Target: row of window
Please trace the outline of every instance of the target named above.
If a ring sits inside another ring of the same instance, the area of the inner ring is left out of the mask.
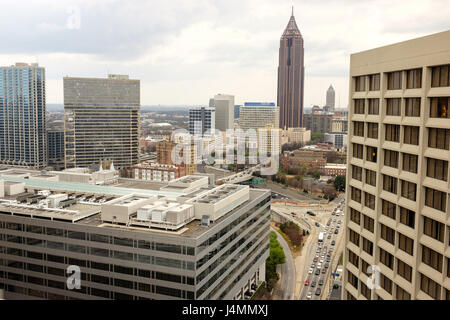
[[[365,123],[367,128],[366,138],[378,139],[378,123],[367,122],[353,121],[353,132],[354,136],[364,137],[364,129]],[[419,141],[420,127],[414,126],[403,126],[404,136],[403,143],[408,144],[415,145],[419,145]],[[400,125],[390,124],[385,124],[385,141],[400,142]]]
[[[450,86],[450,65],[442,65],[431,67],[431,87],[446,87]],[[422,68],[416,68],[418,69],[405,70],[406,84],[407,89],[422,88]],[[398,90],[403,88],[403,71],[386,72],[387,82],[387,90]],[[369,91],[380,91],[380,74],[367,75],[369,84]],[[356,92],[366,91],[366,75],[362,76],[358,76],[354,77],[355,89]]]

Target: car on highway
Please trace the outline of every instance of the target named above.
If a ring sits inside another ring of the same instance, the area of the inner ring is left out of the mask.
[[[327,239],[331,239],[331,235],[332,234],[328,235]]]
[[[316,282],[314,281],[311,282],[311,287],[315,287],[316,286]]]
[[[309,215],[313,216],[317,216],[316,215],[315,213],[311,211],[310,211],[305,212]]]
[[[313,262],[317,262],[318,260],[318,258],[316,256],[313,260]]]
[[[323,268],[322,270],[322,274],[325,274],[326,272],[326,268]]]
[[[330,256],[329,255],[326,259],[326,262],[330,262],[331,260]]]
[[[312,297],[312,292],[308,292],[306,296],[306,299],[311,299]]]
[[[335,246],[333,245],[335,245],[335,241],[333,240],[332,239],[331,245]]]
[[[316,296],[320,296],[321,292],[321,289],[319,288],[318,287],[315,293]]]
[[[317,269],[318,267],[320,269],[322,264],[320,263],[318,263],[317,265]]]
[[[340,224],[343,222],[340,220],[339,219],[337,223]]]
[[[324,261],[324,259],[322,257],[320,260],[320,263],[323,263]]]
[[[315,226],[318,227],[320,227],[320,224],[317,222],[315,222]]]
[[[313,269],[311,267],[308,271],[308,274],[312,274],[313,273]]]
[[[325,283],[324,282],[321,278],[318,283],[319,286],[321,286]]]
[[[335,214],[334,210],[331,214],[333,217]]]
[[[336,222],[336,218],[335,219],[334,217],[333,222]]]
[[[309,280],[306,280],[305,282],[305,286],[309,286]]]
[[[324,267],[327,268],[329,267],[329,263],[325,263]]]
[[[320,269],[316,269],[315,275],[320,275]]]
[[[338,234],[339,230],[337,228],[334,233],[337,234]]]
[[[311,268],[315,268],[315,263],[312,263]]]

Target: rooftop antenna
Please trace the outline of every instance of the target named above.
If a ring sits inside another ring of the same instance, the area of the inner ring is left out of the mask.
[[[291,16],[294,16],[294,7],[292,4],[292,9]]]

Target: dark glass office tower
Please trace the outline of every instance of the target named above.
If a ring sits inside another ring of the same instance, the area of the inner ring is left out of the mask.
[[[47,144],[45,115],[46,111],[45,90],[45,69],[34,63],[30,65],[25,63],[17,63],[13,66],[5,67],[0,67],[0,163],[12,165],[20,165],[38,168],[46,167],[47,163]]]
[[[288,24],[280,40],[278,78],[278,82],[277,103],[280,108],[280,128],[298,127],[302,127],[303,119],[304,76],[304,55],[303,38],[298,28],[292,10],[292,14]]]

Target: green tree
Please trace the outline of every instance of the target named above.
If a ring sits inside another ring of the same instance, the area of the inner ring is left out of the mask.
[[[316,179],[319,179],[320,177],[320,173],[316,168],[312,173],[312,177]]]
[[[336,176],[334,183],[334,186],[337,191],[345,191],[346,177],[342,175],[338,175],[340,176]]]

